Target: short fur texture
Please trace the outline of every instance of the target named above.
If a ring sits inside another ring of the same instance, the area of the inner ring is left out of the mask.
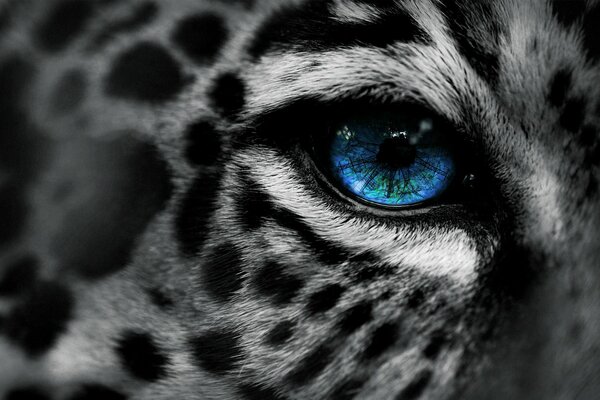
[[[600,1],[499,0],[182,0],[163,2],[148,0],[3,0],[0,9],[0,398],[8,399],[451,399],[593,399],[600,390],[600,214],[598,185],[600,160]],[[483,188],[460,202],[392,213],[358,204],[324,188],[295,134],[319,127],[331,108],[350,103],[377,105],[421,103],[450,122],[472,151]]]

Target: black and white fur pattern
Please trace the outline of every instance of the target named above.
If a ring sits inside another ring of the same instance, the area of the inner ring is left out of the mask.
[[[599,1],[436,0],[180,0],[167,2],[127,0],[4,1],[0,3],[0,90],[0,212],[5,225],[0,230],[0,395],[7,399],[417,399],[471,398],[476,399],[592,399],[599,390],[600,310],[598,172],[600,162]],[[394,213],[373,209],[344,198],[320,185],[308,155],[290,138],[294,130],[319,124],[329,106],[356,102],[376,105],[421,103],[449,121],[472,147],[484,187],[467,202]]]

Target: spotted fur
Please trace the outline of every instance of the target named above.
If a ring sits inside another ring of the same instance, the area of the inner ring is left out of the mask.
[[[177,0],[3,0],[0,9],[0,399],[34,399],[277,399],[594,399],[600,389],[599,169],[600,163],[600,2],[593,0]],[[325,121],[329,112],[349,104],[385,104],[421,103],[453,124],[468,145],[480,173],[475,187],[456,203],[390,214],[345,200],[321,185],[296,137]]]

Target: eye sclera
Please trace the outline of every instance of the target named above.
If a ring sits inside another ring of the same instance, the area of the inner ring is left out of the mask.
[[[435,118],[419,110],[415,111],[410,109],[406,112],[383,112],[361,113],[331,126],[330,137],[321,152],[321,158],[325,160],[326,173],[337,188],[352,198],[368,205],[388,209],[401,209],[418,206],[438,198],[449,188],[456,175],[456,167],[450,145],[446,144],[443,130],[437,127],[438,123]]]

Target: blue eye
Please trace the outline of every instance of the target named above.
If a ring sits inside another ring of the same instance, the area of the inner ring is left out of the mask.
[[[386,207],[402,207],[414,205],[437,198],[449,188],[456,174],[456,166],[450,146],[445,143],[444,132],[437,120],[422,113],[408,111],[404,113],[379,113],[374,115],[354,117],[344,121],[333,128],[333,135],[327,156],[331,175],[343,189],[363,201]]]

